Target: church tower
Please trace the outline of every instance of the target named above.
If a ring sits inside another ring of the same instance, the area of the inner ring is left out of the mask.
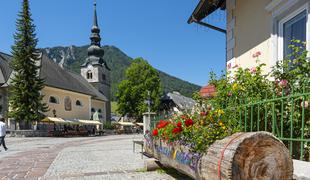
[[[108,103],[107,101],[105,109],[106,113],[106,117],[104,118],[106,121],[110,121],[111,117],[111,106],[110,99],[111,101],[110,89],[111,85],[110,78],[110,69],[107,64],[105,60],[103,59],[104,53],[104,51],[100,44],[101,39],[100,34],[100,30],[98,25],[96,7],[96,1],[94,4],[94,10],[93,25],[91,29],[91,37],[90,35],[91,44],[87,50],[88,55],[84,64],[81,65],[81,75],[101,93],[108,99]]]

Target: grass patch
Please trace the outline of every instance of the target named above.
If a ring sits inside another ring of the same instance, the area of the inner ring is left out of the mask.
[[[143,173],[147,172],[146,168],[140,168],[142,169],[137,169],[136,172],[143,172]]]
[[[184,174],[180,172],[173,168],[163,167],[161,168],[156,170],[157,173],[162,174],[167,174],[177,179],[187,180],[191,180],[193,179]]]

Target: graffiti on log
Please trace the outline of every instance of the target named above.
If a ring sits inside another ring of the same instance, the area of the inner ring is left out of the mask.
[[[171,148],[174,146],[163,146],[155,145],[155,149],[157,152],[158,153],[164,155],[168,158],[170,158],[173,160],[174,160],[180,164],[188,166],[193,170],[196,171],[199,159],[201,158],[201,154],[197,153],[188,152],[180,151],[182,150]]]

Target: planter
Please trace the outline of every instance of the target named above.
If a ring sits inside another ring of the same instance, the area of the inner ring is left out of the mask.
[[[222,140],[217,141],[211,145],[205,154],[201,155],[194,152],[190,152],[187,147],[175,145],[169,145],[159,140],[152,140],[151,136],[146,136],[145,147],[146,152],[153,155],[157,159],[165,166],[168,166],[174,168],[195,179],[218,179],[216,180],[225,179],[279,179],[283,180],[288,179],[292,179],[293,175],[293,163],[288,150],[283,143],[271,134],[266,132],[253,132],[251,133],[237,133]]]

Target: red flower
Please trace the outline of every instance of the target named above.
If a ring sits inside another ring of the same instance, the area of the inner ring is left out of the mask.
[[[202,112],[200,112],[200,116],[207,116],[209,112],[207,111],[208,112],[204,111]]]
[[[193,121],[192,119],[187,119],[185,122],[185,124],[187,127],[192,126],[194,122]]]
[[[182,115],[181,117],[182,119],[186,119],[187,117],[187,115]]]
[[[160,120],[157,125],[158,130],[159,129],[163,128],[169,124],[169,121]]]
[[[172,133],[177,134],[181,132],[182,130],[182,128],[180,127],[175,127],[172,131]]]
[[[182,127],[182,123],[180,122],[178,122],[177,125],[177,127]]]
[[[159,130],[155,129],[153,131],[153,136],[158,136],[158,131]]]

